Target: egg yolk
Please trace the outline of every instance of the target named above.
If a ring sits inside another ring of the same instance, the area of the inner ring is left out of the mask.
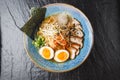
[[[57,57],[58,57],[58,59],[62,60],[66,60],[67,56],[68,55],[64,52],[60,52],[62,53],[59,53]]]
[[[42,53],[45,58],[49,58],[50,56],[50,50],[46,48],[42,50],[44,51]]]

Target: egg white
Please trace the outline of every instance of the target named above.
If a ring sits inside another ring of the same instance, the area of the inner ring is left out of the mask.
[[[54,51],[51,47],[45,46],[43,48],[42,46],[39,50],[39,54],[45,59],[49,60],[53,58],[54,56]],[[42,53],[45,48],[48,48],[46,49],[50,50],[50,57],[48,58],[44,57]]]
[[[54,60],[57,62],[65,62],[69,57],[69,52],[66,50],[57,50],[55,53]],[[64,52],[68,55],[67,56],[66,60],[61,60],[57,58],[59,57],[57,57],[59,53],[62,53],[60,52]]]

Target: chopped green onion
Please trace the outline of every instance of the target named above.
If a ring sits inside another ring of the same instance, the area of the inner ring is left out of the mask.
[[[33,42],[32,40],[32,44],[38,49],[43,46],[45,45],[45,38],[41,36],[37,36]]]

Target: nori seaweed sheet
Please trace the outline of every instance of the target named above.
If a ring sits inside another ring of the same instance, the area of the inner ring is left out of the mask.
[[[46,9],[47,8],[35,8],[31,9],[31,17],[30,18],[21,29],[21,31],[22,31],[33,40],[34,40],[34,39],[36,36],[37,32],[39,28],[40,23],[41,24],[45,17]]]

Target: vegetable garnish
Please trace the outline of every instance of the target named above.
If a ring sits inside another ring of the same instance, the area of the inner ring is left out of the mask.
[[[32,41],[32,44],[38,49],[43,46],[45,45],[45,38],[41,36],[37,36],[35,39],[35,40]]]

